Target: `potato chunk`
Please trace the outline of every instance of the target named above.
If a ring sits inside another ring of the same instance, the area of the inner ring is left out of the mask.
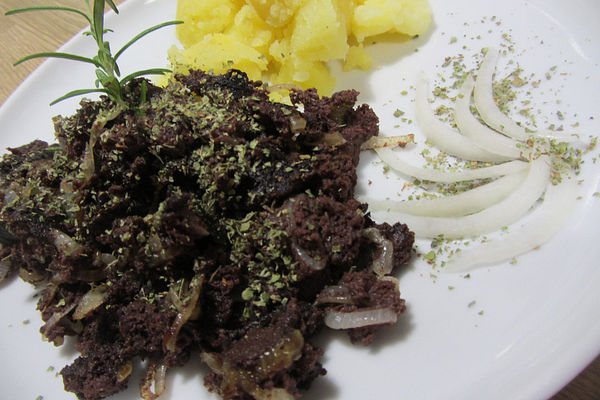
[[[232,68],[239,69],[247,73],[251,80],[261,80],[262,72],[267,69],[267,62],[264,56],[252,47],[245,44],[229,35],[219,33],[206,35],[201,41],[182,51],[173,46],[169,52],[169,56],[170,60],[174,66],[174,73],[186,73],[189,69],[194,67],[199,68],[205,71],[211,71],[215,73],[222,73]]]
[[[298,9],[306,0],[246,0],[256,11],[261,18],[269,25],[275,28],[279,28],[284,26],[291,20]]]
[[[427,28],[431,21],[431,11],[427,0],[359,0],[359,4],[354,8],[352,22],[352,32],[360,43],[367,37],[387,33],[400,33],[412,36],[423,33]]]
[[[235,16],[244,3],[244,0],[178,0],[176,14],[176,19],[184,21],[184,24],[177,25],[177,37],[184,47],[188,47],[202,40],[206,34],[222,32],[228,27],[233,24]]]
[[[184,72],[191,67],[207,69],[217,72],[233,67],[243,70],[253,79],[261,79],[276,83],[293,83],[305,89],[315,87],[323,95],[329,95],[335,88],[335,79],[329,71],[327,63],[332,60],[341,60],[344,70],[359,68],[365,70],[372,68],[373,59],[364,47],[368,38],[385,33],[397,33],[412,36],[424,33],[431,23],[431,10],[427,0],[178,0],[177,17],[186,23],[177,26],[177,36],[184,49],[173,48],[169,54],[175,72]]]

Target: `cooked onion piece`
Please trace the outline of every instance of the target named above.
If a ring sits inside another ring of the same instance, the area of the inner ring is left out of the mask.
[[[471,97],[475,84],[473,78],[470,74],[465,80],[462,86],[458,97],[455,102],[455,121],[460,132],[482,148],[493,153],[513,159],[521,158],[521,150],[518,142],[495,131],[483,124],[472,114],[470,109]]]
[[[79,320],[89,315],[96,309],[103,304],[108,298],[108,293],[106,285],[102,284],[103,285],[96,286],[92,288],[82,297],[77,306],[72,316],[73,320]]]
[[[117,382],[122,382],[126,380],[131,374],[133,370],[132,360],[129,360],[118,369],[117,376]]]
[[[382,324],[395,323],[397,320],[397,314],[390,308],[378,308],[376,309],[362,310],[347,312],[328,310],[325,315],[324,320],[325,325],[333,329],[349,329]]]
[[[393,266],[393,255],[394,249],[393,242],[385,238],[379,230],[375,228],[368,228],[363,231],[363,235],[378,246],[381,254],[372,262],[371,268],[373,272],[380,276],[391,273]]]
[[[162,395],[166,387],[166,374],[168,368],[164,362],[157,363],[156,361],[151,360],[147,368],[145,376],[140,385],[140,394],[143,400],[156,400]]]
[[[405,147],[409,143],[414,142],[414,134],[407,134],[409,135],[389,136],[376,136],[372,137],[366,141],[361,145],[361,150],[372,150],[376,148],[391,147]]]
[[[298,258],[300,260],[310,268],[313,270],[318,271],[323,270],[327,265],[327,259],[322,257],[317,258],[310,256],[306,250],[302,248],[299,244],[294,241],[291,246],[292,249]]]
[[[61,310],[56,312],[46,321],[45,325],[41,327],[40,331],[42,332],[43,338],[45,340],[49,340],[45,333],[48,332],[68,314],[75,308],[76,304],[77,303],[73,303],[67,306],[66,306]],[[54,340],[55,345],[61,345],[65,338],[59,337]]]
[[[275,387],[268,389],[257,389],[251,393],[258,400],[295,400],[296,398],[290,393],[286,389],[282,388]]]
[[[333,285],[331,286],[325,286],[318,295],[316,299],[314,304],[317,305],[332,303],[333,304],[353,304],[352,296],[349,290],[346,286],[340,285]]]
[[[546,242],[557,233],[571,214],[576,202],[576,180],[573,175],[563,177],[563,181],[557,185],[549,184],[542,202],[522,224],[509,228],[509,232],[501,237],[489,240],[475,247],[462,249],[450,258],[444,270],[448,272],[459,272],[479,266],[506,261],[536,248]]]
[[[479,186],[475,188],[455,195],[436,198],[429,198],[423,199],[398,201],[384,200],[360,199],[369,204],[369,208],[375,212],[386,211],[404,213],[412,215],[436,217],[451,217],[462,216],[478,212],[499,202],[504,199],[522,183],[525,178],[525,172],[519,172],[507,175],[489,183]]]
[[[1,282],[6,279],[9,275],[12,269],[13,269],[11,260],[11,256],[8,256],[0,260],[0,282]]]
[[[193,277],[187,288],[185,300],[179,298],[173,301],[174,305],[178,309],[178,313],[170,329],[169,335],[166,336],[163,341],[163,346],[165,351],[172,352],[174,351],[179,332],[183,326],[193,315],[197,305],[202,289],[205,277],[202,273]]]
[[[549,180],[551,167],[549,157],[543,156],[531,162],[527,177],[520,186],[505,199],[498,203],[477,213],[460,217],[425,217],[399,213],[374,213],[385,221],[401,221],[409,226],[418,238],[434,238],[442,235],[447,238],[454,239],[473,237],[498,230],[513,223],[526,214],[543,193]]]
[[[430,142],[442,151],[454,156],[467,160],[492,162],[507,161],[506,157],[486,151],[472,142],[469,138],[462,135],[435,117],[427,99],[428,87],[428,82],[425,77],[421,76],[418,81],[416,89],[416,116],[420,127],[427,138]]]
[[[65,233],[56,229],[50,229],[50,236],[59,253],[69,256],[78,255],[84,252],[84,246],[76,241]]]
[[[529,167],[527,162],[515,160],[493,166],[474,169],[466,169],[462,171],[445,171],[414,166],[404,161],[392,150],[388,148],[375,149],[380,159],[391,168],[406,175],[422,180],[437,182],[448,183],[498,177],[526,170]]]

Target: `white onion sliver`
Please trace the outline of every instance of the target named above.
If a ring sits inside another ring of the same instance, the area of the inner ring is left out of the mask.
[[[470,74],[465,80],[461,88],[460,93],[455,102],[455,121],[460,132],[482,148],[488,151],[513,159],[519,158],[521,154],[521,150],[518,146],[518,142],[495,131],[480,122],[471,112],[470,108],[471,96],[474,86],[474,79]]]
[[[322,270],[326,267],[327,263],[327,258],[321,258],[317,259],[310,256],[306,250],[301,247],[295,240],[291,246],[298,258],[306,264],[310,268],[317,271]]]
[[[414,142],[414,134],[407,134],[409,135],[389,136],[374,136],[370,138],[361,145],[361,150],[371,150],[376,148],[389,147],[405,147],[409,143]]]
[[[346,286],[338,285],[332,286],[325,286],[318,295],[316,299],[314,304],[317,305],[330,303],[339,304],[352,304],[353,302],[351,294],[349,290]]]
[[[393,323],[397,322],[397,315],[391,308],[378,308],[380,309],[358,310],[360,311],[344,312],[329,310],[327,309],[324,320],[325,325],[333,329],[351,329],[374,325]]]
[[[480,66],[474,89],[474,102],[483,120],[492,128],[514,139],[523,141],[533,135],[528,132],[500,110],[495,102],[493,94],[493,77],[500,52],[497,49],[489,47],[487,52]]]
[[[72,316],[73,320],[79,320],[89,315],[96,309],[100,306],[105,303],[108,298],[109,293],[108,293],[106,285],[103,284],[92,288],[82,297],[77,306]]]
[[[43,336],[44,340],[47,340],[46,333],[52,329],[59,321],[75,308],[76,304],[77,303],[73,303],[65,307],[61,310],[56,312],[47,320],[45,324],[41,329]]]
[[[505,198],[522,183],[525,177],[525,172],[520,172],[507,175],[489,183],[455,195],[436,198],[400,201],[361,199],[361,201],[368,203],[371,210],[376,212],[383,211],[399,212],[414,215],[437,217],[452,217],[468,215],[482,210],[497,203]]]
[[[428,86],[428,82],[425,77],[421,76],[418,80],[416,91],[416,115],[419,126],[429,141],[439,149],[444,152],[457,157],[467,160],[493,162],[506,161],[507,158],[487,151],[474,144],[470,139],[462,135],[437,118],[435,116],[427,100]]]
[[[510,227],[508,233],[499,238],[491,239],[475,247],[470,247],[466,249],[462,249],[449,259],[444,271],[449,272],[461,272],[479,266],[506,261],[534,249],[548,241],[563,225],[571,214],[576,202],[576,180],[572,177],[565,176],[562,183],[558,185],[549,184],[545,194],[544,200],[520,226]]]
[[[143,400],[156,400],[164,393],[166,386],[166,375],[168,367],[166,365],[163,360],[158,366],[155,361],[151,361],[147,368],[145,376],[140,385],[140,394]]]
[[[373,261],[371,267],[372,271],[379,275],[385,275],[391,273],[393,266],[393,258],[394,246],[392,241],[386,239],[378,229],[374,228],[368,228],[363,231],[363,235],[378,246],[380,250],[380,256]]]
[[[526,214],[544,192],[550,175],[550,160],[548,156],[543,156],[531,162],[531,166],[527,176],[523,183],[504,200],[475,214],[459,217],[424,217],[398,213],[373,213],[376,219],[388,222],[392,221],[400,221],[408,225],[417,237],[428,238],[434,238],[442,235],[446,238],[453,239],[473,237],[495,231],[513,223]]]
[[[84,246],[75,240],[65,233],[59,230],[55,229],[50,229],[50,237],[53,243],[59,252],[67,256],[78,255],[84,252]]]
[[[523,161],[515,160],[496,165],[474,169],[466,169],[462,171],[445,171],[414,166],[403,161],[392,149],[386,148],[374,149],[381,160],[392,169],[409,176],[422,180],[437,182],[448,183],[498,177],[526,170],[528,167],[528,163]]]
[[[10,259],[11,255],[6,257],[0,260],[0,282],[1,282],[8,276],[10,271],[11,271],[12,267]]]

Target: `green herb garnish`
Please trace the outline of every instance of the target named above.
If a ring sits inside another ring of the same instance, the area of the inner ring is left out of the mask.
[[[151,32],[167,26],[182,23],[182,21],[170,21],[153,26],[141,32],[135,36],[113,55],[110,48],[109,42],[104,40],[104,34],[112,30],[104,28],[104,14],[106,2],[114,12],[118,14],[118,9],[112,0],[94,0],[92,5],[86,0],[88,14],[76,8],[57,6],[42,6],[21,8],[8,11],[5,15],[9,15],[31,11],[64,11],[78,14],[86,19],[91,29],[83,33],[94,38],[98,47],[98,54],[92,58],[61,52],[44,52],[32,54],[22,58],[14,63],[15,66],[25,61],[37,58],[57,58],[83,62],[91,64],[96,67],[95,73],[96,77],[95,88],[73,90],[51,102],[52,105],[69,98],[96,92],[104,93],[119,106],[127,109],[127,104],[123,96],[123,88],[130,81],[136,78],[147,75],[157,75],[172,72],[168,69],[156,68],[141,70],[120,78],[120,72],[117,62],[118,57],[128,48],[138,40]]]

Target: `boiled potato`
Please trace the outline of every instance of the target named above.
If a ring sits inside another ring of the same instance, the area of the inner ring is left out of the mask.
[[[231,25],[233,24],[235,16],[244,3],[244,0],[178,0],[176,14],[176,19],[184,21],[184,24],[178,25],[176,30],[178,39],[184,47],[189,47],[202,40],[204,36],[208,34],[222,32]]]
[[[343,68],[344,71],[347,71],[355,69],[367,70],[372,69],[373,59],[369,53],[367,53],[362,44],[355,46],[351,46],[348,51],[345,62]]]
[[[273,27],[278,28],[285,26],[291,20],[298,9],[306,0],[248,0],[248,4],[255,9],[259,16],[268,24]]]
[[[319,61],[314,61],[304,60],[300,58],[287,58],[281,65],[277,72],[270,80],[276,84],[294,84],[304,88],[317,88],[322,93],[332,93],[335,87],[335,81],[325,64]]]
[[[226,72],[228,69],[235,68],[246,72],[250,79],[255,80],[260,80],[263,72],[267,70],[267,62],[264,56],[260,52],[236,39],[229,35],[219,33],[206,35],[201,41],[182,51],[174,47],[170,49],[169,54],[170,61],[174,66],[174,73],[186,73],[191,68],[199,68],[206,71],[211,71],[217,74]]]
[[[231,67],[243,70],[254,80],[264,79],[274,83],[292,83],[305,88],[315,87],[323,95],[328,95],[335,89],[335,79],[328,70],[327,63],[332,60],[342,61],[344,70],[359,68],[365,70],[371,69],[374,61],[364,47],[366,39],[384,33],[398,33],[412,36],[426,32],[431,21],[431,11],[427,0],[178,0],[177,17],[186,23],[177,26],[177,36],[184,49],[172,48],[169,53],[174,71],[183,73],[194,67],[220,73]]]
[[[352,21],[352,32],[360,43],[367,37],[387,33],[401,33],[413,36],[423,33],[427,28],[431,21],[431,11],[427,0],[358,0],[358,3],[354,9]]]
[[[268,55],[270,46],[274,39],[274,33],[271,29],[250,5],[244,5],[235,16],[233,25],[226,31],[227,34],[253,48],[263,55]]]
[[[308,0],[298,12],[295,19],[295,26],[290,41],[290,49],[294,56],[310,60],[326,61],[332,59],[344,59],[349,47],[347,42],[348,34],[346,15],[342,13],[337,0]],[[338,0],[344,2],[349,0]]]

